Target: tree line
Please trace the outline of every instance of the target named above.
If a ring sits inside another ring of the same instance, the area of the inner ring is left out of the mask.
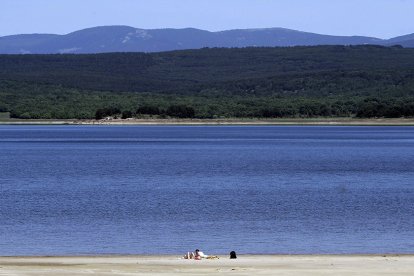
[[[309,96],[249,95],[238,95],[214,92],[197,95],[170,94],[97,91],[80,91],[76,89],[58,86],[6,81],[0,81],[0,112],[10,112],[11,118],[32,119],[101,119],[106,117],[129,118],[209,118],[307,118],[324,117],[359,117],[363,118],[382,117],[388,117],[393,118],[414,116],[414,97],[404,93],[400,95],[375,95],[371,96],[359,95],[344,96],[338,95],[327,95],[323,97]]]
[[[144,105],[140,107],[135,111],[127,110],[121,111],[119,108],[113,107],[98,109],[95,113],[95,119],[99,120],[103,119],[107,117],[111,117],[125,119],[131,118],[135,117],[135,118],[143,116],[151,116],[159,118],[173,117],[174,118],[195,118],[195,110],[193,107],[184,105],[170,105],[166,110],[162,109],[157,106]]]

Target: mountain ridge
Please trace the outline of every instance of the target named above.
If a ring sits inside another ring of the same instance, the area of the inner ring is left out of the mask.
[[[76,54],[122,52],[161,52],[177,50],[198,49],[207,47],[214,48],[277,47],[330,45],[362,45],[367,44],[387,46],[398,45],[405,47],[414,47],[414,33],[389,39],[381,39],[373,37],[359,36],[343,36],[327,35],[288,29],[279,27],[271,28],[239,29],[227,30],[214,32],[192,28],[176,29],[172,28],[156,29],[143,29],[119,25],[113,26],[99,26],[75,31],[64,35],[48,34],[27,34],[13,35],[0,37],[0,54],[54,54],[71,53]]]

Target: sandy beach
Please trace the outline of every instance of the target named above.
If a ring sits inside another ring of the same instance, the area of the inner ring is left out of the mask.
[[[295,255],[291,256],[275,255],[241,255],[237,260],[231,260],[226,256],[222,256],[217,260],[206,260],[198,261],[181,259],[180,256],[98,256],[76,257],[0,257],[0,275],[12,276],[17,275],[35,276],[46,275],[60,276],[79,275],[207,275],[214,274],[231,275],[336,275],[414,275],[414,255]]]
[[[128,119],[124,120],[120,119],[100,120],[30,120],[14,119],[0,120],[0,125],[318,125],[322,126],[326,125],[351,126],[414,126],[414,118],[377,118],[366,119],[348,118],[321,118],[299,119],[270,119],[266,120],[254,119],[249,119],[244,119]]]

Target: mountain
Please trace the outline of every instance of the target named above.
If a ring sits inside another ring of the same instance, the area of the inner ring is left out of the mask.
[[[392,43],[397,44],[405,41],[414,40],[414,34],[410,34],[408,35],[400,36],[393,38],[390,39],[386,42],[388,43]]]
[[[26,35],[19,35],[0,37],[0,53],[10,54],[15,53],[23,54],[28,53],[33,53],[42,52],[42,49],[53,40],[57,40],[59,37],[58,35],[38,34],[30,34]]]
[[[401,42],[400,45],[407,48],[414,48],[414,39],[410,40],[409,40]]]
[[[414,34],[408,34],[410,35],[406,35],[397,37],[390,39],[385,43],[388,45],[400,45],[404,47],[410,48],[414,48]]]
[[[294,46],[337,45],[360,45],[364,44],[393,45],[397,44],[407,47],[413,47],[414,34],[387,40],[370,37],[356,36],[340,36],[324,35],[281,28],[253,29],[246,29],[211,32],[192,28],[180,29],[159,29],[147,30],[124,26],[106,26],[85,29],[64,35],[42,34],[17,35],[0,37],[0,54],[25,54],[29,53],[36,54],[75,53],[140,52],[158,52],[189,49],[198,49],[206,47],[223,47],[227,48],[238,47],[261,47]]]

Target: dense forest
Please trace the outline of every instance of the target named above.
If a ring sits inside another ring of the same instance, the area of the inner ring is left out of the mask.
[[[414,49],[365,45],[367,46],[325,46],[309,47],[224,49],[220,48],[180,51],[148,54],[142,53],[123,53],[76,55],[0,55],[0,112],[9,112],[13,118],[56,119],[76,118],[84,119],[114,116],[122,118],[137,117],[219,118],[240,117],[270,118],[291,117],[414,117]]]

